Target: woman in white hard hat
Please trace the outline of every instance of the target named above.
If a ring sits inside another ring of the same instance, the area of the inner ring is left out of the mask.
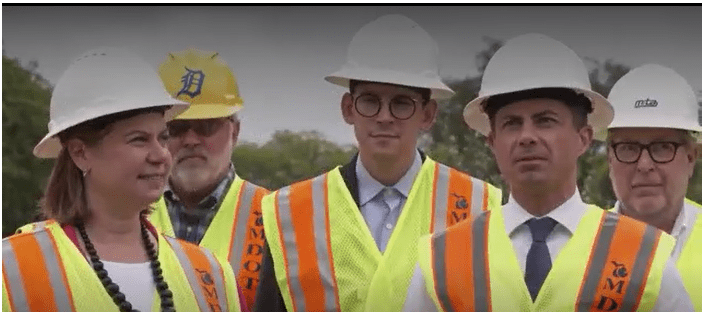
[[[230,267],[208,251],[192,244],[158,234],[146,218],[150,205],[160,197],[171,165],[171,157],[164,143],[168,136],[166,122],[187,108],[188,104],[171,98],[164,89],[158,76],[148,64],[131,52],[113,48],[101,48],[86,53],[74,61],[58,82],[52,94],[50,113],[49,132],[34,149],[34,155],[43,158],[57,158],[40,209],[49,220],[21,227],[17,234],[3,240],[3,311],[209,311],[214,307],[224,311],[240,311],[234,275]]]

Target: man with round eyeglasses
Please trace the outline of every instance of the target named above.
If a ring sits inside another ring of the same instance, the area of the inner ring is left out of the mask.
[[[616,83],[608,97],[614,108],[614,119],[608,128],[608,132],[596,136],[606,139],[608,151],[609,173],[616,196],[618,200],[614,209],[620,213],[654,226],[672,235],[677,240],[671,255],[679,270],[685,287],[696,311],[701,311],[702,307],[702,220],[701,205],[685,198],[689,181],[693,174],[696,161],[701,155],[701,125],[698,116],[699,105],[692,89],[683,78],[671,69],[659,65],[647,64],[632,70]]]
[[[254,311],[401,311],[417,256],[417,241],[420,237],[500,205],[502,192],[490,184],[432,160],[417,148],[419,134],[432,128],[438,108],[437,100],[450,98],[454,93],[439,78],[437,64],[437,45],[427,32],[407,17],[399,15],[386,15],[364,26],[354,37],[348,48],[347,63],[340,70],[324,78],[329,82],[350,89],[342,96],[340,107],[344,121],[353,126],[359,151],[349,163],[311,179],[295,183],[264,197],[262,209],[267,242]]]

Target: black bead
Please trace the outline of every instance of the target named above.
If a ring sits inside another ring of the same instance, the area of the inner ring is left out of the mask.
[[[106,286],[112,283],[112,279],[111,281],[110,277],[106,276],[102,278],[101,277],[101,281],[104,286]]]
[[[170,298],[162,298],[161,305],[163,307],[172,307],[174,304],[173,300]]]
[[[172,298],[173,296],[172,292],[168,289],[166,289],[164,290],[159,292],[160,296],[164,298]]]
[[[99,261],[97,261],[93,262],[93,266],[92,264],[94,270],[98,271],[99,270],[103,270],[103,263]]]
[[[156,287],[160,292],[166,290],[168,290],[168,285],[163,281],[156,283]]]
[[[140,312],[132,309],[132,305],[126,301],[125,295],[119,291],[119,287],[108,277],[108,273],[103,264],[100,260],[96,251],[88,236],[82,223],[78,222],[76,226],[83,240],[94,270],[104,286],[106,290],[121,311],[132,312]],[[154,245],[149,239],[148,231],[145,224],[144,215],[140,221],[142,238],[146,253],[150,261],[150,266],[152,270],[152,275],[161,300],[162,311],[170,312],[175,310],[173,307],[173,294],[168,288],[168,284],[164,281],[157,253]]]
[[[160,267],[160,264],[159,260],[154,260],[150,265],[152,269],[159,267]]]
[[[119,287],[117,284],[113,283],[110,284],[105,286],[105,287],[108,292],[112,296],[113,293],[115,293],[119,292]]]
[[[123,301],[118,305],[121,311],[131,312],[132,310],[132,306],[129,302]],[[124,298],[124,295],[123,296]]]
[[[101,281],[102,283],[102,279],[108,277],[107,271],[103,269],[99,270],[95,270],[98,277]]]
[[[126,299],[124,294],[120,292],[119,292],[112,294],[112,298],[116,303],[120,302],[124,302],[125,300]],[[131,305],[130,308],[131,310]]]

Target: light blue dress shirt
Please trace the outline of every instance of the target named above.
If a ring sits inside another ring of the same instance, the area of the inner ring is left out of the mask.
[[[422,162],[419,152],[416,152],[414,160],[411,166],[401,179],[395,184],[391,186],[386,186],[373,178],[361,162],[361,157],[357,157],[356,168],[356,173],[358,181],[360,210],[365,221],[380,251],[384,252],[389,239],[397,222],[417,174],[420,170]]]

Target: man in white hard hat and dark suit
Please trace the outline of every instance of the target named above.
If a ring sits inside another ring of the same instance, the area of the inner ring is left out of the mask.
[[[262,206],[267,247],[254,311],[401,311],[415,262],[418,237],[500,205],[501,191],[487,183],[432,160],[416,148],[419,132],[429,130],[434,122],[438,107],[437,100],[450,98],[454,93],[441,80],[438,74],[437,45],[427,32],[407,17],[399,15],[386,15],[362,27],[353,38],[348,49],[347,63],[338,71],[326,77],[326,81],[349,89],[341,98],[340,107],[344,121],[353,126],[360,150],[349,163],[312,179],[292,184],[263,198]]]

